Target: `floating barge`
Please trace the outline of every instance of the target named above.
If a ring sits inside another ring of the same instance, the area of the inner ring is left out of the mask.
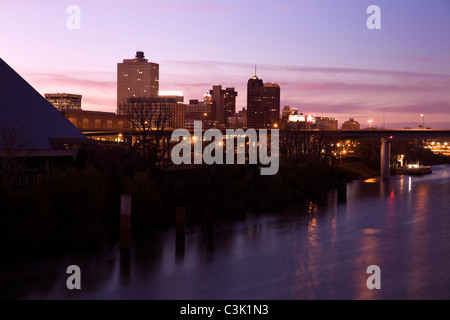
[[[431,166],[425,166],[417,164],[411,164],[404,166],[400,167],[397,171],[397,174],[404,175],[420,175],[431,174],[432,170]]]

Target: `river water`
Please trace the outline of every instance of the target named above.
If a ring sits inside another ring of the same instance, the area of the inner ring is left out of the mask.
[[[25,299],[450,299],[450,166],[433,166],[433,174],[420,177],[396,176],[386,183],[376,179],[356,181],[347,185],[347,201],[338,201],[337,192],[331,192],[322,204],[311,203],[306,212],[274,213],[248,217],[244,220],[216,223],[208,237],[200,228],[187,228],[184,251],[175,251],[175,230],[171,229],[158,232],[145,242],[134,243],[129,255],[121,254],[117,246],[99,251],[37,261],[27,264],[3,265],[0,276],[2,298]],[[70,265],[78,265],[81,270],[81,290],[68,290],[66,286],[67,275],[66,268]],[[371,275],[366,270],[371,265],[379,266],[379,289],[368,289],[367,280]]]

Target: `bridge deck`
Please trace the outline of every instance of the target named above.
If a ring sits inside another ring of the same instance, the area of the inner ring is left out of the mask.
[[[379,138],[388,137],[403,139],[430,139],[445,138],[450,137],[450,130],[422,130],[400,129],[364,129],[362,130],[300,130],[295,132],[299,134],[305,134],[325,136],[347,139],[358,138]]]
[[[290,131],[290,133],[312,135],[316,135],[346,139],[369,138],[376,138],[391,137],[394,139],[427,139],[450,138],[450,130],[439,130],[427,129],[423,130],[405,129],[364,129],[360,130],[302,130]],[[104,130],[100,131],[88,131],[82,132],[88,136],[115,135],[125,132],[115,130],[107,131]],[[280,130],[280,134],[282,135],[288,131]],[[166,132],[169,136],[172,132],[171,130]],[[225,130],[222,131],[225,135]]]

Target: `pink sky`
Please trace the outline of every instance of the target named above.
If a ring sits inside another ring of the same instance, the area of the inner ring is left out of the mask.
[[[149,60],[160,64],[160,90],[172,90],[183,91],[186,103],[189,99],[201,99],[204,93],[214,85],[221,84],[225,87],[236,87],[238,110],[246,106],[246,82],[254,74],[254,64],[258,65],[258,75],[266,82],[275,82],[281,84],[281,104],[297,108],[300,112],[335,117],[341,123],[352,116],[365,127],[370,119],[374,120],[373,126],[381,126],[384,118],[387,127],[418,126],[421,122],[420,114],[424,112],[427,125],[437,128],[450,129],[450,14],[449,1],[439,0],[431,2],[398,0],[394,2],[383,0],[376,1],[382,10],[382,30],[368,30],[366,26],[366,8],[373,2],[362,0],[349,0],[344,3],[329,0],[267,1],[139,1],[43,1],[22,0],[5,4],[0,12],[0,57],[18,72],[42,94],[52,92],[63,92],[83,94],[83,108],[89,110],[116,111],[116,64],[126,58],[132,58],[138,49],[143,51]],[[66,26],[67,15],[66,8],[73,3],[81,8],[81,30],[69,30]]]

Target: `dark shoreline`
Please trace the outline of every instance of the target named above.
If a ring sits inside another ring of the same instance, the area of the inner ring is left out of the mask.
[[[126,157],[118,151],[102,150],[95,154],[81,153],[73,164],[63,171],[56,171],[42,178],[39,183],[27,188],[0,189],[0,199],[2,206],[0,245],[4,253],[15,252],[48,254],[88,249],[116,243],[119,239],[120,213],[120,195],[125,193],[132,194],[132,229],[133,239],[144,238],[155,230],[171,227],[175,224],[175,211],[178,206],[186,209],[186,226],[199,225],[207,226],[215,219],[240,219],[251,213],[304,209],[310,201],[317,201],[332,188],[342,190],[348,182],[359,179],[365,179],[379,176],[378,168],[379,160],[376,152],[378,144],[368,145],[373,155],[362,162],[330,163],[330,159],[312,153],[308,156],[303,155],[285,156],[280,157],[279,172],[272,176],[261,176],[258,165],[215,165],[185,170],[145,170],[138,153]],[[448,157],[433,155],[428,150],[416,151],[410,158],[429,165],[450,161]]]
[[[257,165],[215,165],[199,169],[162,172],[155,177],[148,171],[138,171],[130,175],[109,175],[89,164],[68,169],[64,174],[53,174],[28,190],[20,189],[1,190],[0,195],[3,209],[1,241],[4,253],[18,251],[22,252],[57,253],[112,244],[118,241],[119,227],[120,194],[129,192],[132,196],[132,230],[135,238],[145,237],[149,230],[169,227],[174,225],[175,207],[185,207],[188,225],[197,225],[208,224],[211,219],[241,219],[248,213],[255,213],[304,207],[308,201],[313,201],[331,189],[354,178],[346,171],[314,161],[300,161],[297,157],[281,158],[279,172],[273,176],[261,176]]]

